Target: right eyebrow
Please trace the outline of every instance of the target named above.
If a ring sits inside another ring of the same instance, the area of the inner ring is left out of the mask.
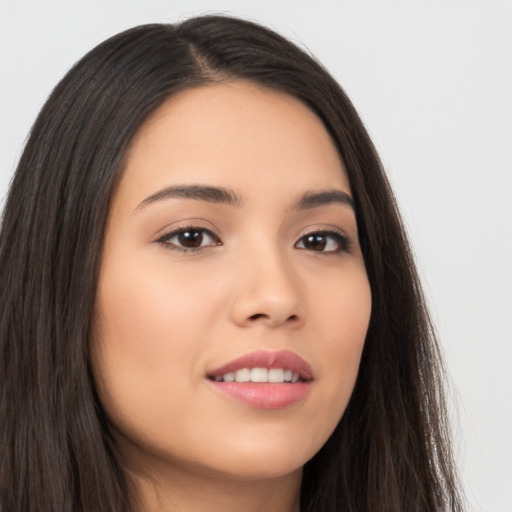
[[[149,196],[142,201],[136,208],[137,209],[149,204],[159,201],[166,200],[172,198],[183,198],[209,202],[214,203],[220,203],[237,206],[241,205],[241,198],[233,191],[229,189],[204,185],[178,185],[164,188]]]

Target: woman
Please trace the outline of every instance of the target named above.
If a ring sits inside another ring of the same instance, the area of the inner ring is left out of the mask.
[[[275,33],[249,22],[223,17],[198,17],[177,25],[147,25],[117,35],[88,53],[57,86],[35,124],[16,173],[5,209],[0,250],[2,431],[0,486],[5,511],[176,511],[183,510],[420,511],[461,510],[448,439],[438,351],[398,212],[375,150],[347,96],[318,63]]]

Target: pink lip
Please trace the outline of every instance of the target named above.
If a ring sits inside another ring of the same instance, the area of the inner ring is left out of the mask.
[[[270,352],[266,351],[256,351],[238,358],[208,373],[209,384],[219,392],[228,397],[246,404],[252,407],[263,409],[283,409],[299,402],[306,396],[312,386],[313,372],[309,364],[293,352],[287,351]],[[244,368],[256,368],[254,367],[288,369],[299,374],[301,381],[294,383],[257,383],[217,382],[212,378]]]

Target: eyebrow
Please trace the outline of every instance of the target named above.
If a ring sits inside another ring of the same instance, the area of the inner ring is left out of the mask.
[[[155,202],[173,198],[183,198],[230,205],[241,205],[241,198],[233,191],[224,188],[201,185],[179,185],[165,188],[151,195],[143,200],[137,207],[137,209],[141,207]]]
[[[167,187],[147,197],[138,205],[136,209],[155,202],[175,198],[181,198],[197,200],[206,202],[239,206],[242,204],[242,199],[232,190],[220,187],[192,184],[194,185],[180,185]],[[348,206],[355,210],[354,201],[350,195],[343,191],[335,189],[316,192],[308,191],[295,202],[292,208],[298,210],[304,210],[311,209],[331,204],[336,203]]]
[[[354,210],[355,208],[354,201],[350,195],[345,192],[340,190],[333,189],[329,190],[316,192],[307,192],[295,203],[295,209],[302,210],[315,208],[334,203],[344,204]]]

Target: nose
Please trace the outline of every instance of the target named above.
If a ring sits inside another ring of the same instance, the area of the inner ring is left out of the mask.
[[[305,320],[305,305],[301,296],[299,278],[288,260],[276,250],[267,250],[258,256],[253,253],[238,264],[234,277],[236,290],[231,305],[231,317],[233,322],[241,327],[247,327],[262,325],[272,328],[284,326],[291,328],[299,328]]]

